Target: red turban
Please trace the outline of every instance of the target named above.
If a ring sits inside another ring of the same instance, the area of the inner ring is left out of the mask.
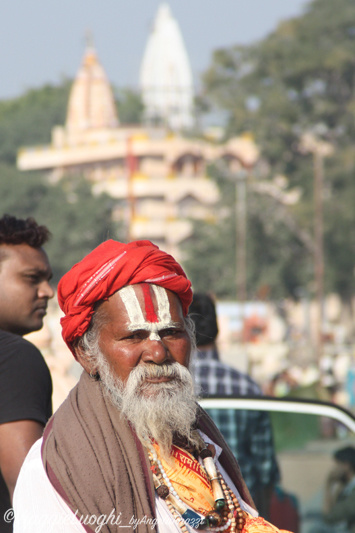
[[[72,344],[74,340],[82,336],[88,328],[94,309],[94,304],[109,297],[124,286],[146,282],[158,285],[175,292],[180,299],[185,317],[192,298],[191,284],[181,267],[172,256],[162,251],[155,245],[148,240],[131,242],[126,244],[112,240],[108,240],[100,245],[78,263],[73,266],[70,271],[63,276],[58,285],[58,298],[59,304],[65,315],[61,320],[63,338],[73,352]]]

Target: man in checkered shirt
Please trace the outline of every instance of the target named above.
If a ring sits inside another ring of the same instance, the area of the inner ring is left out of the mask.
[[[264,412],[254,411],[249,411],[209,409],[208,412],[223,435],[238,461],[244,478],[261,515],[267,519],[272,488],[279,480],[279,471],[274,451],[272,431],[268,414]],[[218,328],[214,301],[206,294],[195,293],[194,298],[189,310],[190,315],[195,324],[197,349],[195,353],[193,370],[196,383],[202,397],[216,396],[225,397],[260,396],[262,393],[258,385],[247,375],[220,362],[215,340],[218,333]]]

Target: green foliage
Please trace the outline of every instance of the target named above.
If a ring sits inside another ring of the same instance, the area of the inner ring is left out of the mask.
[[[319,138],[331,143],[335,149],[334,156],[325,159],[324,214],[325,279],[326,290],[338,292],[344,300],[349,301],[354,293],[355,235],[355,211],[353,207],[355,198],[355,163],[354,148],[355,126],[355,5],[353,0],[312,0],[303,16],[282,22],[274,32],[265,39],[251,46],[239,46],[215,51],[210,67],[204,76],[204,95],[210,105],[227,113],[226,137],[237,135],[247,131],[252,132],[270,168],[268,178],[281,174],[287,176],[291,185],[302,188],[302,199],[295,207],[284,209],[283,217],[279,209],[270,210],[266,221],[264,205],[272,200],[250,192],[248,245],[249,249],[248,269],[255,270],[254,282],[258,284],[264,277],[266,264],[267,278],[276,277],[270,282],[275,292],[278,276],[285,296],[294,294],[297,283],[308,283],[312,275],[312,253],[298,237],[304,231],[313,234],[313,167],[312,156],[299,150],[302,133],[311,131]],[[290,231],[287,218],[291,216],[298,231]],[[285,222],[289,229],[284,233]],[[214,241],[210,243],[212,254]],[[193,250],[189,259],[194,259]],[[273,228],[272,233],[266,227]]]
[[[115,93],[117,107],[119,119],[121,124],[141,124],[143,116],[144,108],[140,93],[139,92],[127,88],[116,90]]]
[[[104,195],[93,197],[90,185],[84,178],[76,177],[62,180],[59,184],[49,184],[45,178],[36,174],[22,173],[12,167],[0,164],[0,214],[8,213],[20,217],[34,216],[38,223],[46,225],[52,233],[52,237],[46,247],[54,273],[54,279],[56,283],[68,269],[96,246],[108,238],[123,238],[119,228],[111,222],[112,200]]]
[[[0,161],[10,164],[15,164],[18,149],[22,146],[41,144],[49,144],[51,136],[51,130],[54,125],[60,125],[65,123],[66,112],[70,86],[69,81],[65,81],[58,87],[47,85],[40,89],[33,89],[27,92],[22,96],[12,100],[4,101],[0,101]]]
[[[331,3],[326,0],[317,0],[310,3],[306,15],[281,23],[275,32],[261,42],[249,47],[236,47],[216,52],[211,66],[205,76],[205,91],[216,105],[230,112],[229,132],[240,132],[251,129],[255,132],[256,139],[265,145],[265,153],[272,155],[275,137],[280,139],[286,152],[291,139],[297,140],[299,132],[318,123],[324,123],[332,138],[341,138],[354,132],[354,82],[355,4],[350,0],[340,0],[336,3]]]
[[[320,439],[320,419],[313,415],[293,413],[271,412],[270,414],[273,431],[275,449],[277,453],[289,450],[296,450],[299,452],[305,448],[309,442]]]
[[[54,282],[58,280],[70,267],[105,239],[112,238],[124,239],[120,226],[112,222],[111,217],[113,202],[107,195],[93,196],[90,184],[79,176],[63,179],[55,184],[50,184],[45,176],[33,173],[19,172],[15,167],[17,152],[21,146],[44,144],[50,144],[52,127],[65,124],[69,93],[71,84],[68,80],[57,86],[46,86],[42,88],[30,90],[20,97],[12,100],[0,102],[0,215],[7,213],[22,217],[34,216],[39,223],[47,225],[53,235],[46,247],[54,272]],[[122,109],[126,109],[126,116],[132,116],[133,108],[138,109],[135,105],[134,94],[123,92]]]
[[[236,290],[235,279],[235,260],[233,256],[234,244],[234,233],[229,219],[227,219],[223,225],[200,222],[194,222],[194,228],[193,237],[184,243],[183,247],[185,259],[184,264],[187,274],[192,282],[193,290],[201,292],[211,291],[221,298],[228,299],[235,299]]]
[[[326,287],[334,289],[349,305],[354,294],[355,235],[355,218],[354,214],[355,196],[355,154],[352,146],[343,150],[333,158],[332,163],[327,170],[333,178],[328,185],[327,194],[328,198],[325,208],[325,246],[326,262],[325,275]]]
[[[286,295],[297,298],[300,287],[307,285],[311,280],[312,269],[309,255],[295,233],[290,230],[283,218],[283,213],[276,201],[268,197],[258,197],[249,191],[247,202],[247,240],[246,244],[247,264],[247,294],[249,299],[257,299],[262,294],[276,300]],[[218,208],[220,215],[217,223],[209,223],[195,222],[193,236],[184,245],[185,260],[184,265],[193,284],[193,289],[203,292],[210,289],[221,299],[236,299],[236,220],[233,200],[235,196],[234,185],[229,182],[224,191],[225,195]]]

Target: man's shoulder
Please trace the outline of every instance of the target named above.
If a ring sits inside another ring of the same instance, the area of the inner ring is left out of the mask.
[[[20,336],[1,331],[0,338],[0,424],[22,420],[34,420],[44,425],[52,413],[51,401],[52,389],[52,382],[49,369],[40,351],[30,342]]]
[[[39,349],[34,344],[20,336],[6,331],[0,330],[0,369],[8,368],[9,366],[21,369],[26,373],[26,368],[30,368],[34,370],[42,368],[45,370],[47,365]]]
[[[36,353],[41,355],[39,349],[32,343],[26,339],[25,339],[19,335],[15,334],[2,330],[0,330],[0,347],[2,352],[9,350],[11,351],[16,350],[20,350],[24,352]]]

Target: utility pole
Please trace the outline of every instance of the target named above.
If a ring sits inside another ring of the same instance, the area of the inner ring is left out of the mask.
[[[318,311],[317,315],[316,332],[316,341],[315,345],[316,351],[316,358],[319,362],[323,353],[323,335],[324,313],[324,256],[323,237],[324,233],[323,222],[323,195],[324,173],[323,156],[320,150],[315,150],[313,153],[314,175],[314,266],[315,288],[315,297]]]
[[[228,143],[228,151],[230,156],[221,162],[221,170],[224,177],[235,184],[235,198],[234,209],[236,221],[235,222],[235,243],[236,247],[235,258],[235,268],[236,298],[240,308],[240,313],[239,317],[243,328],[245,315],[245,304],[247,300],[247,181],[250,171],[255,165],[259,158],[259,151],[252,138],[249,134],[245,134],[241,139],[231,139]],[[241,341],[242,349],[245,353],[247,358],[244,332],[242,331]],[[240,154],[239,156],[231,155],[236,153]]]
[[[333,152],[333,146],[329,143],[319,140],[313,133],[307,133],[302,136],[300,146],[301,151],[305,153],[311,153],[313,157],[314,203],[314,271],[315,293],[315,299],[317,310],[315,326],[315,359],[319,363],[323,354],[323,335],[324,313],[324,256],[323,237],[324,233],[323,222],[323,199],[324,177],[324,158],[330,156]]]
[[[132,230],[135,213],[135,204],[134,185],[133,178],[134,180],[134,175],[137,170],[137,160],[135,156],[134,156],[132,144],[133,143],[132,138],[127,138],[126,164],[127,172],[127,199],[128,203],[127,222],[127,242],[133,240]]]
[[[237,299],[242,306],[246,301],[247,295],[246,262],[246,251],[247,215],[247,210],[246,206],[247,196],[247,187],[246,185],[247,175],[246,169],[242,168],[235,174],[236,182],[236,205],[235,209],[236,213],[236,291]]]

